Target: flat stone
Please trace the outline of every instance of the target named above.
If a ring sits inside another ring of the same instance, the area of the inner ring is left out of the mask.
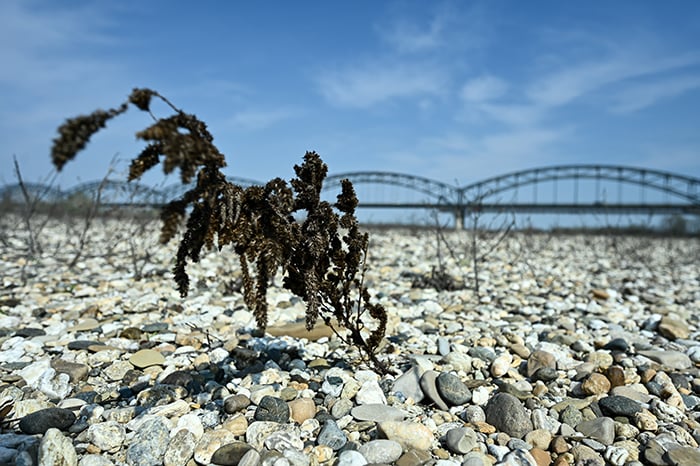
[[[693,365],[691,359],[684,353],[678,351],[668,350],[667,351],[661,350],[639,350],[638,354],[646,357],[662,365],[672,369],[683,370],[689,368]]]
[[[406,412],[396,407],[382,404],[367,404],[354,407],[349,413],[356,419],[362,421],[372,421],[376,422],[389,421],[403,421],[406,417]]]
[[[668,458],[674,466],[695,466],[700,465],[700,449],[696,448],[681,446],[681,447],[670,449],[667,453]]]
[[[57,373],[63,373],[68,375],[70,383],[76,383],[85,380],[90,370],[89,366],[85,364],[66,361],[59,358],[51,361],[51,365]]]
[[[420,386],[424,394],[440,409],[447,412],[449,409],[448,405],[441,397],[437,389],[436,382],[439,374],[435,371],[429,370],[422,375],[420,379]]]
[[[159,352],[155,350],[148,349],[144,349],[136,352],[129,358],[129,362],[135,366],[135,367],[143,369],[144,368],[156,365],[162,365],[165,361],[164,356]]]
[[[601,409],[604,413],[613,417],[618,416],[633,417],[637,412],[641,411],[642,407],[638,402],[624,396],[612,395],[600,399],[598,403]]]

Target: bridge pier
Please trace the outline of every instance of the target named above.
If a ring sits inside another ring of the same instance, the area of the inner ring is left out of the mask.
[[[463,209],[456,209],[454,212],[454,229],[458,231],[460,231],[464,229],[465,221],[465,210]]]

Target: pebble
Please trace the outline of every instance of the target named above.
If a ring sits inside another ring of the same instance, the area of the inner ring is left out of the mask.
[[[467,403],[471,398],[471,393],[466,385],[456,376],[450,373],[442,372],[436,378],[435,383],[437,391],[441,399],[445,401],[448,405],[457,406]]]
[[[403,448],[398,442],[390,440],[379,439],[377,440],[372,440],[360,446],[358,452],[365,458],[368,463],[373,463],[377,464],[386,463],[392,463],[398,460],[401,456],[403,452]]]
[[[165,361],[165,357],[159,352],[154,350],[148,349],[144,349],[136,352],[129,358],[129,362],[134,366],[141,369],[156,365],[162,365]]]
[[[485,409],[486,417],[486,421],[497,429],[508,434],[513,437],[517,438],[521,438],[527,433],[533,430],[533,424],[523,404],[513,395],[506,393],[498,393],[490,399]]]
[[[39,444],[38,453],[38,466],[51,466],[55,465],[68,466],[76,466],[78,463],[78,456],[71,440],[67,437],[57,428],[48,428],[45,432]]]
[[[476,447],[477,443],[477,434],[473,429],[465,427],[457,427],[449,430],[445,437],[445,442],[448,449],[454,453],[464,455]]]
[[[330,420],[326,420],[317,437],[317,443],[320,445],[325,445],[336,451],[344,447],[347,442],[347,438],[343,431],[340,429],[335,421],[328,419]]]
[[[432,431],[425,425],[409,421],[385,421],[377,423],[377,432],[384,438],[395,441],[406,449],[427,450],[431,448],[434,438]]]
[[[165,454],[169,441],[169,433],[170,429],[166,421],[159,417],[153,416],[143,421],[139,428],[137,429],[133,438],[129,443],[126,453],[126,459],[128,466],[148,466],[161,463]]]
[[[265,421],[281,423],[285,423],[289,420],[290,414],[290,409],[286,402],[279,398],[268,395],[265,395],[259,402],[254,414],[254,419],[257,421]]]
[[[376,422],[387,421],[403,421],[407,414],[404,410],[393,406],[381,404],[367,404],[357,406],[351,409],[350,414],[356,419],[362,421],[372,421]]]
[[[235,466],[241,463],[241,459],[253,448],[245,442],[234,441],[233,442],[222,445],[211,455],[210,463],[226,466]]]
[[[641,410],[641,406],[638,402],[624,396],[616,395],[600,398],[598,403],[602,411],[607,414],[613,416],[617,416],[634,417],[635,414]]]
[[[611,445],[615,439],[615,425],[613,419],[606,417],[602,417],[591,420],[579,422],[576,426],[576,430],[588,437],[598,441],[604,445]]]
[[[26,434],[45,434],[49,429],[54,428],[63,431],[67,430],[76,420],[76,416],[71,410],[59,408],[46,408],[31,413],[24,416],[20,421],[18,426],[21,431]]]

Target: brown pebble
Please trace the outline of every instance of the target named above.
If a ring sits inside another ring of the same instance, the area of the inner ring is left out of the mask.
[[[299,424],[302,424],[305,420],[313,418],[316,413],[316,407],[312,398],[299,398],[288,402],[292,419]]]
[[[603,375],[599,373],[592,373],[582,382],[581,389],[588,395],[595,395],[604,394],[608,393],[611,387],[610,381]]]
[[[606,371],[606,376],[608,379],[612,388],[625,385],[625,374],[623,368],[619,366],[614,365],[609,367]]]
[[[476,430],[481,433],[488,434],[486,435],[492,434],[496,432],[496,428],[492,425],[482,421],[475,421],[471,423],[475,430]]]
[[[651,368],[647,367],[648,368],[641,369],[639,372],[640,379],[641,383],[645,384],[651,381],[655,376],[657,372],[657,371]]]
[[[560,454],[569,451],[570,447],[567,443],[565,437],[561,436],[556,436],[552,441],[550,445],[550,450],[555,453]]]
[[[547,466],[551,465],[552,461],[550,454],[543,450],[534,446],[529,452],[534,458],[538,466]]]

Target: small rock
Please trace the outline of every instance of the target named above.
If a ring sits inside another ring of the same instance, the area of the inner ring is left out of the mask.
[[[404,420],[406,416],[406,412],[396,407],[382,404],[367,404],[354,407],[349,413],[356,419],[362,421],[372,421],[376,422],[387,421],[400,421]]]
[[[489,400],[485,410],[486,414],[486,421],[497,429],[508,434],[513,437],[517,438],[521,438],[527,433],[533,430],[533,425],[522,403],[514,395],[499,392]]]
[[[347,450],[340,453],[338,457],[338,461],[336,466],[363,466],[368,464],[366,459],[359,451],[353,450]]]
[[[148,349],[144,349],[136,352],[129,358],[129,362],[135,366],[135,367],[143,369],[144,368],[156,365],[162,365],[165,361],[164,356],[159,352],[154,350]]]
[[[690,336],[689,324],[682,319],[671,315],[665,315],[659,323],[658,328],[659,333],[670,340],[682,339],[686,339]]]
[[[457,376],[444,372],[439,374],[436,380],[436,387],[441,399],[445,401],[449,405],[458,406],[467,403],[471,398],[471,393],[466,385]]]
[[[318,434],[317,441],[318,445],[327,445],[335,451],[340,450],[347,442],[347,437],[339,427],[335,421],[331,420],[327,420]]]
[[[46,430],[42,439],[39,445],[38,454],[38,466],[76,466],[78,462],[77,454],[72,441],[63,435],[59,429],[51,427]]]
[[[378,439],[380,440],[373,440],[359,447],[358,452],[366,459],[368,463],[386,463],[388,464],[397,461],[401,456],[403,452],[402,446],[398,442],[390,440]]]
[[[608,393],[611,387],[611,384],[607,377],[599,373],[592,373],[581,383],[581,388],[585,394],[590,395],[595,395],[604,394]]]
[[[299,398],[288,402],[289,409],[292,419],[299,424],[301,424],[305,421],[314,417],[316,413],[316,406],[312,398]]]
[[[527,366],[527,376],[531,377],[541,368],[545,368],[556,369],[556,360],[553,354],[546,351],[541,350],[537,350],[532,353],[528,359]]]
[[[412,398],[415,403],[422,401],[425,396],[420,385],[420,380],[421,376],[424,371],[418,366],[414,366],[404,373],[395,380],[392,388],[393,392],[401,392],[406,398]]]
[[[475,447],[478,439],[476,433],[473,429],[464,427],[450,429],[445,436],[445,442],[447,447],[451,452],[462,455],[467,453]]]
[[[260,401],[254,415],[254,419],[257,421],[265,421],[283,423],[288,422],[290,415],[290,411],[289,407],[285,401],[279,398],[268,395],[265,395]]]
[[[55,428],[62,431],[66,430],[75,422],[76,418],[75,414],[71,410],[59,408],[46,408],[26,415],[20,420],[19,425],[20,430],[26,434],[45,434],[49,428]]]
[[[126,461],[131,466],[149,466],[162,463],[164,455],[169,443],[169,428],[166,422],[163,418],[153,416],[145,420],[137,430],[126,452]]]
[[[200,464],[208,464],[212,462],[213,455],[223,446],[235,442],[235,436],[229,431],[222,429],[215,429],[217,430],[208,431],[201,437],[195,446],[193,454],[193,457],[196,462]]]
[[[115,421],[107,421],[90,425],[87,430],[87,440],[104,452],[116,452],[122,445],[126,437],[126,431],[123,425]]]
[[[612,395],[600,399],[598,403],[603,413],[613,417],[617,416],[634,417],[634,415],[642,409],[641,405],[637,402],[627,397],[616,395]]]
[[[427,450],[431,448],[434,439],[433,434],[425,425],[408,421],[385,421],[377,424],[377,432],[384,438],[398,442],[400,445],[406,449]]]
[[[163,459],[163,466],[185,466],[193,456],[197,441],[195,434],[186,429],[181,429],[174,434],[170,439],[168,446]]]
[[[584,435],[600,442],[605,445],[611,445],[615,439],[615,428],[614,421],[610,418],[606,417],[602,417],[587,421],[582,421],[576,426],[576,430]]]
[[[229,466],[235,466],[239,464],[241,460],[252,447],[245,442],[235,441],[221,446],[215,451],[211,457],[211,462],[218,465]]]
[[[238,394],[236,395],[228,396],[224,401],[224,411],[228,414],[232,414],[242,410],[246,408],[251,404],[251,400],[245,395]]]
[[[386,404],[386,398],[381,388],[376,380],[365,380],[362,384],[355,397],[356,402],[360,405],[365,404]]]

